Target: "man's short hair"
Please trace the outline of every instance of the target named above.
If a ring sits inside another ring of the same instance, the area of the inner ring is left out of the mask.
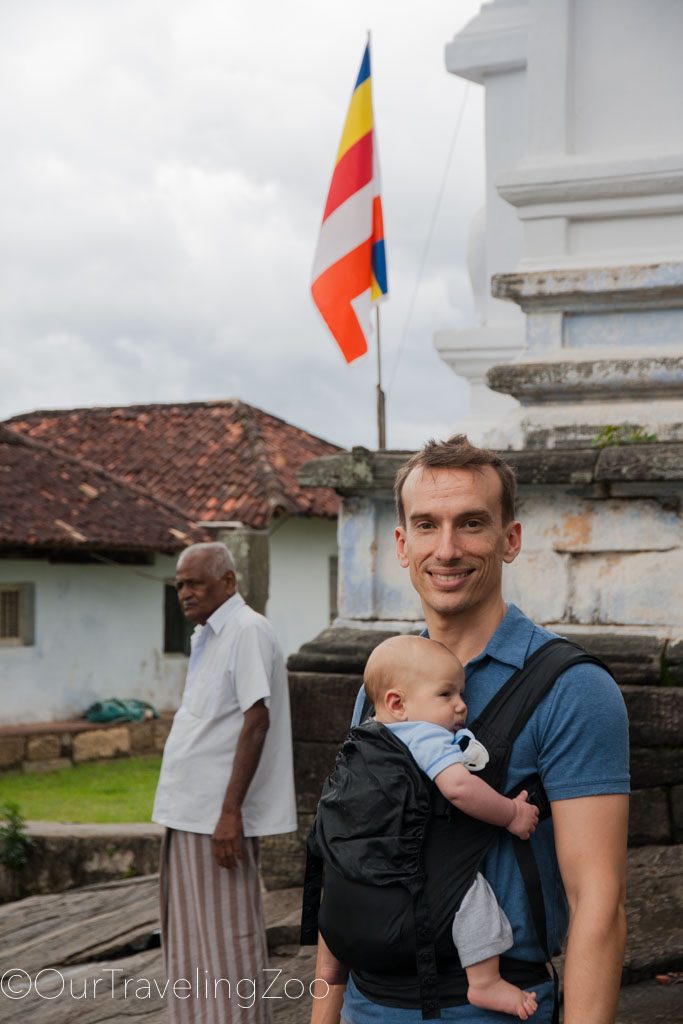
[[[233,558],[226,546],[220,542],[199,542],[185,548],[178,560],[178,565],[188,554],[201,554],[206,557],[208,570],[213,578],[217,580],[222,578],[228,572],[235,572],[235,566]]]
[[[496,472],[501,482],[501,513],[504,526],[515,519],[516,491],[516,481],[513,469],[501,456],[490,450],[473,446],[464,434],[456,434],[444,441],[438,441],[431,439],[398,470],[395,481],[394,491],[398,521],[402,527],[406,525],[405,509],[403,504],[402,491],[408,475],[415,469],[444,469],[471,468],[478,469],[484,466],[491,466]]]

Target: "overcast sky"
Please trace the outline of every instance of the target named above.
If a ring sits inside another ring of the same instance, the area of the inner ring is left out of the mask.
[[[465,262],[468,226],[485,195],[481,89],[445,72],[444,45],[479,10],[479,0],[434,0],[420,7],[405,0],[344,0],[343,4],[270,0],[0,0],[0,130],[4,148],[0,172],[0,417],[39,408],[238,397],[340,444],[375,446],[374,355],[347,366],[309,298],[310,271],[331,170],[368,29],[372,30],[374,99],[381,165],[390,298],[382,307],[384,367],[388,393],[388,442],[391,447],[416,447],[428,436],[448,433],[466,413],[468,387],[438,359],[431,340],[435,329],[467,326],[475,321]],[[464,114],[402,356],[399,350],[422,255],[464,96]]]

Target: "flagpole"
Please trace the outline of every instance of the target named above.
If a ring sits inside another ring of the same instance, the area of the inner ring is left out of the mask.
[[[377,412],[378,448],[380,451],[386,449],[385,397],[382,387],[381,369],[380,316],[379,304],[375,305],[376,321],[377,353],[377,381],[376,390]]]

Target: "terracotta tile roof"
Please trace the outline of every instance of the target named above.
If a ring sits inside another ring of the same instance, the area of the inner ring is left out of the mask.
[[[338,497],[332,489],[300,487],[297,480],[296,471],[307,460],[337,452],[340,448],[261,410],[235,399],[223,401],[91,408],[35,412],[6,420],[6,427],[93,462],[160,499],[180,507],[195,521],[238,521],[253,528],[266,528],[274,517],[285,514],[333,518],[338,512]]]
[[[111,550],[176,552],[191,542],[207,538],[182,512],[115,477],[101,468],[23,436],[0,425],[0,548]]]

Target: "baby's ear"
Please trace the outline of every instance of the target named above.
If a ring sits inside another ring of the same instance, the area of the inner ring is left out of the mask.
[[[400,691],[391,689],[385,693],[384,700],[384,704],[388,712],[398,721],[402,721],[406,719],[407,713],[405,706],[404,694]]]

